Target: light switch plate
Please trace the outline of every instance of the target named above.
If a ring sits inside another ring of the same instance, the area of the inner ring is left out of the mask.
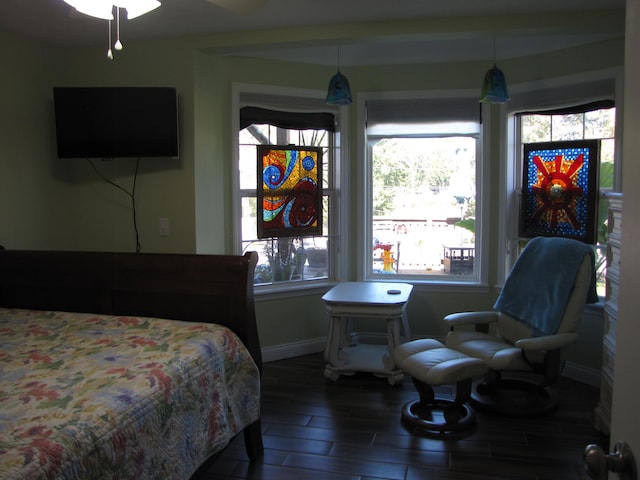
[[[159,218],[159,234],[161,237],[165,237],[169,236],[169,219],[164,217],[160,217],[162,218]]]

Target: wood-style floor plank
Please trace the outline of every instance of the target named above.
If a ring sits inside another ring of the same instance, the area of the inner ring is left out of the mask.
[[[369,374],[359,374],[332,382],[323,377],[324,362],[321,353],[264,364],[262,396],[262,418],[265,454],[258,462],[248,462],[241,434],[209,464],[202,478],[212,480],[256,479],[261,480],[525,480],[588,480],[582,462],[582,452],[587,444],[596,443],[609,452],[609,439],[597,431],[593,424],[593,412],[598,400],[598,389],[563,377],[555,386],[563,400],[556,410],[543,416],[528,418],[503,417],[478,410],[476,428],[449,438],[416,436],[407,431],[400,423],[400,412],[403,404],[418,397],[412,383],[407,377],[401,385],[391,386],[384,380]],[[451,394],[451,387],[439,387],[438,393]]]

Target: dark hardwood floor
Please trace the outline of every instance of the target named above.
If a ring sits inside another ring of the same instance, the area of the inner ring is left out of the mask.
[[[262,414],[265,454],[261,460],[251,463],[247,459],[241,434],[208,466],[204,479],[317,480],[364,480],[387,479],[410,480],[486,480],[490,479],[531,480],[588,479],[582,463],[582,452],[587,444],[596,443],[608,452],[608,440],[593,427],[593,412],[598,400],[598,389],[564,378],[555,385],[562,399],[558,409],[544,416],[523,419],[502,417],[477,410],[477,421],[474,430],[449,439],[412,436],[400,423],[400,411],[404,403],[417,397],[412,381],[406,377],[402,385],[390,386],[386,381],[369,374],[359,374],[332,382],[323,377],[324,362],[321,353],[264,364]],[[437,390],[446,393],[447,386]]]

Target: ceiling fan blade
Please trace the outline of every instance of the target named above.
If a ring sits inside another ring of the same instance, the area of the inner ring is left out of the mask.
[[[252,12],[259,9],[265,4],[267,0],[206,0],[211,3],[219,6],[237,13],[244,14]]]

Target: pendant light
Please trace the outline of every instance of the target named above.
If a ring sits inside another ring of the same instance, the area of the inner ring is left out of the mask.
[[[497,104],[507,103],[510,100],[505,75],[496,65],[495,44],[495,38],[494,41],[494,63],[492,68],[487,71],[484,78],[479,101],[482,103]]]
[[[328,87],[327,97],[326,98],[325,103],[331,105],[350,105],[352,102],[352,96],[348,79],[340,72],[340,47],[338,47],[338,68],[337,72],[330,80]]]

